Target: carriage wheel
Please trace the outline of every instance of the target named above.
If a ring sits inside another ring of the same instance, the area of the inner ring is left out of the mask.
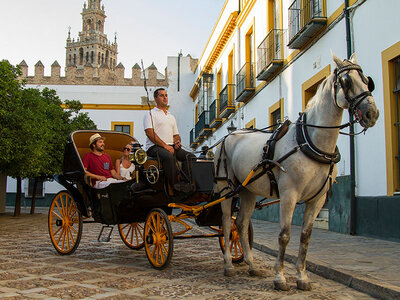
[[[146,221],[144,230],[145,244],[146,255],[151,265],[155,268],[161,270],[167,267],[170,262],[172,258],[173,250],[173,234],[171,226],[169,219],[167,215],[162,209],[157,208],[150,211]]]
[[[140,223],[136,222],[132,223],[126,224],[118,224],[118,230],[121,238],[125,245],[132,249],[137,250],[138,250],[144,247],[144,236],[143,238],[144,225]]]
[[[231,232],[229,240],[230,244],[230,250],[232,257],[232,262],[235,263],[241,263],[244,259],[243,249],[242,248],[238,232],[236,225],[235,219],[232,220],[232,225]],[[253,229],[251,221],[250,220],[248,231],[248,237],[250,248],[252,248],[253,242]],[[222,235],[220,238],[219,236],[219,241],[220,247],[222,252],[225,253],[225,243],[224,238]],[[220,226],[219,229],[222,233],[223,231],[222,226]]]
[[[62,255],[68,255],[73,253],[79,245],[82,233],[82,217],[72,196],[66,191],[61,191],[54,197],[50,206],[48,218],[48,225],[51,241],[56,250]]]

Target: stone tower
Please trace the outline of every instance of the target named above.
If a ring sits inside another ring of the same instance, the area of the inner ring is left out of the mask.
[[[107,36],[104,32],[105,16],[104,5],[101,5],[101,0],[88,0],[88,5],[84,4],[82,12],[82,29],[77,40],[73,39],[71,40],[70,32],[69,30],[66,45],[66,67],[75,67],[79,70],[84,68],[84,66],[92,66],[96,71],[101,67],[114,70],[117,64],[117,47],[116,37],[113,43],[107,40]]]

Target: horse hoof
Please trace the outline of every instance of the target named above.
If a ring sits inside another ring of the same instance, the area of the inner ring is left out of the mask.
[[[275,290],[288,291],[290,290],[289,286],[286,282],[278,281],[274,281],[274,288]]]
[[[297,280],[296,282],[297,284],[297,288],[304,291],[310,291],[312,289],[311,284],[310,282],[306,281]]]
[[[249,275],[253,277],[262,277],[264,275],[262,271],[258,270],[249,270]]]
[[[234,269],[225,269],[224,272],[224,276],[231,277],[235,275],[235,273]]]

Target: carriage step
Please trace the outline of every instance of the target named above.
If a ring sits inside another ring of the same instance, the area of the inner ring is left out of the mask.
[[[103,225],[98,237],[98,242],[109,242],[111,240],[111,236],[114,226],[107,225]],[[108,235],[107,233],[108,230]]]

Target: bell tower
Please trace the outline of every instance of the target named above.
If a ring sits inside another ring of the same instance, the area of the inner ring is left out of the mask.
[[[101,0],[88,0],[88,4],[84,3],[82,13],[82,31],[80,31],[76,40],[74,39],[71,40],[70,31],[68,32],[68,36],[66,42],[66,66],[74,66],[78,69],[83,69],[84,66],[91,66],[95,68],[105,67],[111,70],[114,70],[117,64],[118,45],[115,37],[114,42],[109,41],[106,34],[104,32],[104,26],[106,17],[104,9],[104,5],[101,5]]]

